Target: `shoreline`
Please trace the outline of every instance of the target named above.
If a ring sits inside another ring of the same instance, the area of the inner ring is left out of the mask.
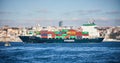
[[[116,42],[120,42],[120,40],[112,39],[104,39],[103,42],[110,42],[111,41]]]

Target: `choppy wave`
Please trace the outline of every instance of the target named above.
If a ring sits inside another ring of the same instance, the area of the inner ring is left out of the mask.
[[[107,46],[105,47],[100,46],[102,47],[97,47],[96,44],[90,44],[89,43],[90,47],[85,45],[87,45],[88,44],[61,44],[57,45],[59,44],[26,44],[23,46],[17,46],[5,47],[1,47],[0,50],[0,63],[79,63],[84,62],[82,63],[86,62],[85,63],[87,62],[92,63],[112,63],[110,62],[114,63],[117,62],[119,63],[120,61],[120,53],[119,55],[120,51],[120,47],[118,47],[118,43],[116,48],[114,43],[114,47],[112,46],[111,48],[110,45],[112,44],[107,44]],[[105,44],[101,44],[99,45],[103,45]],[[83,45],[85,46],[83,47],[82,47]],[[108,45],[109,47],[107,47]]]

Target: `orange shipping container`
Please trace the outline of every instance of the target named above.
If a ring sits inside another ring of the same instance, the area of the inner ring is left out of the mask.
[[[66,39],[70,37],[70,35],[64,37],[66,38]]]
[[[67,32],[68,35],[76,35],[76,32],[72,31]]]
[[[48,36],[41,36],[41,38],[48,38]]]

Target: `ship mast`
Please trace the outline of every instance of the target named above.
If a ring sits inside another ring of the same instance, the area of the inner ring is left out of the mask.
[[[94,22],[96,21],[92,18],[90,21],[87,22],[90,24],[96,24]]]

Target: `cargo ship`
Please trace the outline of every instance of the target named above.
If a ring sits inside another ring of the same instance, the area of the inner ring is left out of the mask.
[[[63,26],[57,27],[42,27],[38,26],[26,31],[26,29],[22,30],[25,31],[22,33],[24,34],[18,37],[24,42],[27,43],[98,43],[102,42],[104,38],[100,36],[100,34],[98,30],[96,29],[97,25],[92,22],[93,23],[84,24],[80,27],[74,29],[70,27],[61,27]]]

